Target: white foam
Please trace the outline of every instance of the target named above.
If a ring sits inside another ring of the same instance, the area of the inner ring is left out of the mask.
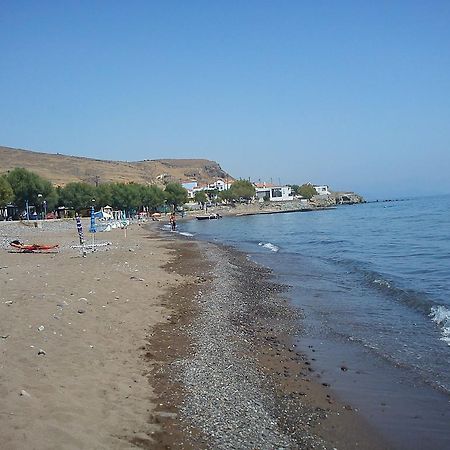
[[[441,340],[445,341],[450,347],[450,310],[444,306],[440,305],[438,306],[433,306],[429,315],[434,322],[441,327],[441,331],[442,335]]]
[[[189,237],[193,237],[194,235],[188,232],[179,232],[179,234],[185,236]]]
[[[386,280],[380,279],[376,279],[372,282],[381,286],[384,286],[390,288],[391,286]]]
[[[257,244],[274,252],[278,252],[279,251],[279,247],[269,242],[270,243],[265,243],[261,242]]]

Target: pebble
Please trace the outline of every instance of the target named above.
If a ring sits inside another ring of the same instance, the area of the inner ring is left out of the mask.
[[[294,439],[291,429],[282,429],[278,424],[280,417],[291,419],[291,414],[286,399],[279,401],[269,381],[259,368],[257,361],[250,356],[258,353],[246,331],[246,322],[250,308],[279,308],[279,303],[274,303],[274,296],[269,293],[267,288],[258,286],[263,278],[253,274],[255,267],[242,267],[232,262],[233,254],[214,246],[209,246],[204,256],[211,267],[215,267],[213,280],[208,289],[198,293],[199,314],[194,324],[190,325],[187,331],[195,350],[186,360],[174,362],[187,396],[180,410],[183,420],[199,430],[210,441],[208,447],[220,450],[239,449],[287,449],[326,448],[321,439],[308,431],[310,427],[297,430]],[[312,424],[318,413],[305,412],[302,422]],[[300,412],[295,411],[295,419],[303,417]],[[185,431],[190,433],[190,426]]]
[[[38,354],[39,355],[46,355],[46,354],[45,350],[41,349],[39,349]]]
[[[136,276],[131,276],[130,279],[132,280],[141,281],[141,282],[145,281],[144,279],[135,277]]]
[[[31,396],[27,391],[23,390],[21,390],[19,395],[24,397],[31,398]]]

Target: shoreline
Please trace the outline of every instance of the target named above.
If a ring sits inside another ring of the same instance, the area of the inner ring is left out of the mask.
[[[351,407],[338,401],[326,383],[322,384],[305,356],[305,352],[293,346],[294,337],[301,332],[298,320],[299,311],[283,296],[284,287],[273,282],[271,271],[248,260],[245,254],[222,245],[206,243],[169,234],[170,238],[187,253],[173,265],[179,273],[185,273],[195,260],[195,276],[202,281],[196,288],[192,299],[185,298],[181,305],[175,294],[172,298],[174,310],[181,308],[179,316],[184,319],[175,325],[165,324],[158,336],[173,336],[168,342],[171,348],[181,341],[184,347],[181,360],[175,356],[166,361],[165,374],[160,381],[159,390],[163,399],[168,391],[175,392],[167,406],[172,414],[164,419],[167,429],[183,431],[178,437],[184,444],[179,447],[165,436],[160,442],[175,448],[256,448],[272,448],[277,445],[287,448],[341,448],[386,449],[390,447]],[[252,434],[248,430],[264,420],[258,414],[271,418],[268,427],[260,427]],[[246,404],[258,405],[249,415],[244,414]],[[223,366],[220,355],[225,355],[233,363]],[[231,274],[226,275],[222,266],[231,267]],[[233,382],[235,373],[239,373],[241,377]],[[239,383],[247,384],[241,393]],[[247,424],[245,433],[239,422]],[[239,293],[237,297],[232,295],[233,290]],[[237,424],[235,417],[241,417]],[[265,437],[258,442],[258,436]]]
[[[283,444],[287,448],[389,448],[358,415],[336,400],[328,387],[315,380],[311,366],[301,349],[292,347],[292,338],[299,332],[296,309],[283,297],[283,288],[272,281],[270,271],[247,260],[244,254],[222,246],[205,243],[162,232],[151,222],[146,229],[134,223],[125,237],[122,229],[97,236],[111,241],[111,245],[82,258],[80,252],[69,248],[78,241],[74,222],[63,224],[44,224],[44,228],[16,228],[17,233],[9,236],[1,225],[0,275],[3,288],[0,297],[0,393],[2,397],[0,431],[6,449],[28,445],[37,448],[218,448],[254,448],[252,442],[262,448],[271,448],[271,443]],[[58,241],[61,245],[59,253],[46,256],[5,252],[5,242],[16,237],[38,241]],[[234,364],[223,365],[224,355]]]

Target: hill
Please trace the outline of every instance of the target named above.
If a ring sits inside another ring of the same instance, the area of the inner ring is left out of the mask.
[[[144,184],[162,184],[168,181],[182,182],[194,179],[201,183],[211,182],[218,178],[233,178],[223,170],[217,162],[204,159],[163,159],[129,162],[95,159],[37,152],[0,146],[0,173],[4,173],[16,167],[22,167],[32,171],[49,180],[55,185],[63,186],[70,182],[87,182],[93,184],[109,182],[132,182]]]

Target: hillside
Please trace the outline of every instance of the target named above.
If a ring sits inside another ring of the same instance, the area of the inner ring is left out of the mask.
[[[68,183],[81,181],[93,184],[109,182],[132,182],[144,184],[161,184],[165,181],[175,181],[180,182],[195,179],[200,182],[211,182],[218,178],[226,178],[233,179],[230,175],[223,171],[217,162],[204,159],[166,159],[131,162],[101,160],[88,158],[36,152],[0,146],[0,173],[4,173],[16,167],[22,167],[32,171],[51,181],[55,185],[63,186]]]

